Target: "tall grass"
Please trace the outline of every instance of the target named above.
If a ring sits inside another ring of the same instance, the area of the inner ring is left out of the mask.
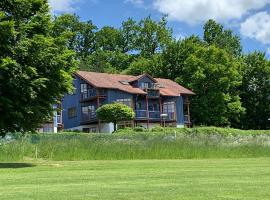
[[[73,133],[47,134],[42,134],[28,135],[21,137],[9,142],[2,142],[0,146],[0,161],[21,161],[27,159],[65,160],[94,160],[149,159],[188,159],[211,158],[229,158],[252,157],[261,157],[270,156],[270,131],[241,131],[234,129],[222,129],[210,127],[211,128],[183,129],[168,129],[149,132],[135,132],[132,130],[124,130],[114,134],[95,134]]]

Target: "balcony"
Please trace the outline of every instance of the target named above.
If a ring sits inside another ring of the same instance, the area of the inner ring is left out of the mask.
[[[160,97],[160,93],[159,90],[155,89],[151,89],[149,88],[145,90],[147,93],[147,97],[150,98],[159,98]]]
[[[81,101],[85,101],[97,98],[98,96],[101,97],[105,97],[105,94],[104,90],[99,90],[97,93],[97,90],[93,88],[92,88],[90,89],[89,89],[86,91],[82,93],[81,94]]]
[[[93,98],[95,98],[97,95],[96,89],[88,89],[88,90],[82,93],[81,94],[81,100],[85,100]]]
[[[82,113],[81,118],[81,120],[83,123],[88,122],[92,122],[97,120],[96,113],[95,111],[91,111],[93,112],[86,113]]]
[[[160,111],[149,111],[149,119],[160,119]]]
[[[148,119],[151,120],[162,120],[164,119],[159,116],[161,115],[160,111],[148,111],[148,112],[147,114],[147,110],[135,110],[135,115],[137,120],[143,119],[144,120]],[[170,112],[172,113],[164,113],[167,114],[167,118],[166,116],[165,119],[167,121],[172,121],[176,120],[176,116],[174,112]]]
[[[147,116],[147,111],[145,110],[135,110],[135,113],[136,119],[147,119],[148,115]]]

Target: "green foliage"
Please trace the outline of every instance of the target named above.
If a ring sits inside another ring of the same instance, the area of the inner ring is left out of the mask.
[[[213,20],[209,20],[205,23],[204,28],[204,41],[207,42],[208,45],[215,45],[219,48],[224,49],[230,54],[234,55],[235,56],[240,56],[242,52],[242,49],[240,39],[238,36],[234,35],[233,36],[232,30],[224,30],[223,26],[220,24],[219,24]]]
[[[128,74],[137,76],[138,75],[142,75],[140,74],[146,73],[150,74],[150,75],[155,73],[154,70],[158,65],[159,56],[158,55],[154,55],[152,58],[148,58],[140,57],[136,59],[130,64],[128,68],[121,72],[124,74]]]
[[[24,1],[24,0],[10,1],[4,0],[0,2],[0,40],[3,40],[0,45],[0,117],[0,132],[3,133],[7,131],[26,131],[33,130],[41,123],[48,119],[51,115],[52,109],[52,105],[57,103],[57,100],[61,98],[63,94],[72,90],[72,74],[76,66],[74,58],[74,53],[66,48],[65,37],[53,37],[51,34],[52,23],[47,1],[43,0],[36,0]]]
[[[243,105],[246,109],[245,115],[243,115],[242,124],[241,128],[252,129],[270,129],[270,68],[270,62],[265,58],[265,54],[257,52],[245,56],[245,66],[243,74],[243,82],[241,86],[241,97]]]
[[[76,52],[77,57],[82,59],[86,57],[97,49],[96,42],[96,34],[97,26],[93,25],[92,21],[82,22],[80,21],[79,16],[75,15],[68,14],[64,14],[59,16],[55,17],[52,29],[52,34],[57,37],[61,36],[66,38],[68,48]]]
[[[116,123],[123,121],[133,120],[135,116],[133,109],[124,104],[120,103],[114,103],[110,104],[106,104],[97,109],[97,111],[96,111],[98,119],[108,123],[112,122],[114,125],[114,130],[116,130]]]
[[[183,70],[183,75],[177,79],[180,84],[185,84],[197,94],[192,99],[192,114],[195,120],[195,123],[207,125],[222,126],[230,125],[231,122],[239,120],[241,114],[244,110],[241,105],[239,95],[236,90],[241,84],[240,64],[237,60],[232,57],[225,51],[210,45],[209,47],[198,47],[196,51],[187,58]]]

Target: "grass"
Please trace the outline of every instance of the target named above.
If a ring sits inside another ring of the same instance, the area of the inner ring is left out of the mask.
[[[3,142],[0,146],[0,161],[23,161],[28,158],[33,158],[58,161],[87,160],[110,160],[153,159],[179,159],[224,158],[243,158],[270,157],[270,131],[242,131],[234,129],[220,129],[211,127],[209,128],[185,129],[170,129],[148,132],[135,132],[132,130],[124,130],[112,135],[108,134],[94,134],[72,133],[28,135],[9,142]]]
[[[134,160],[102,161],[41,161],[28,164],[4,163],[0,164],[0,194],[1,200],[22,200],[26,199],[51,200],[79,200],[84,199],[121,200],[137,200],[146,199],[159,200],[163,199],[186,200],[209,200],[213,199],[218,200],[268,200],[270,195],[270,158],[247,158],[245,159],[220,159],[176,160]]]

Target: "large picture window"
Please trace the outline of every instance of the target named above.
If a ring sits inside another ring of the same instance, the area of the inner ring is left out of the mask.
[[[73,118],[77,117],[76,107],[70,107],[72,108],[68,108],[68,118]]]
[[[130,107],[132,107],[132,99],[118,99],[115,101],[126,105]]]
[[[175,102],[164,102],[163,107],[163,112],[166,113],[174,113],[175,111]]]

